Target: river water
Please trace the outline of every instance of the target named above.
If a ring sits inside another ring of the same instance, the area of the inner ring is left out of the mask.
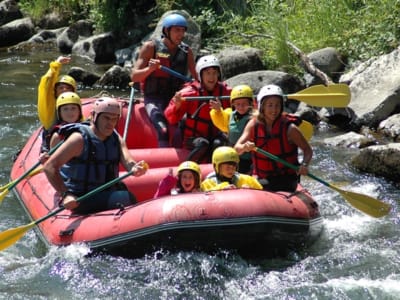
[[[53,247],[47,248],[32,229],[14,245],[0,252],[0,299],[319,299],[400,299],[400,237],[398,207],[399,190],[391,183],[383,179],[355,172],[347,163],[357,150],[334,149],[324,145],[323,138],[336,134],[332,129],[319,128],[311,141],[315,155],[310,169],[312,173],[330,183],[340,184],[341,188],[369,195],[391,204],[393,208],[389,215],[380,219],[374,219],[354,209],[336,192],[311,179],[303,178],[302,184],[310,190],[319,204],[324,218],[324,229],[322,235],[312,246],[284,257],[246,260],[230,252],[214,255],[192,252],[151,254],[140,259],[126,259],[104,255],[98,256],[88,256],[89,251],[85,245],[75,245],[62,248]],[[38,82],[47,69],[50,60],[57,57],[58,53],[9,53],[2,51],[0,55],[0,152],[0,186],[8,183],[13,157],[31,134],[39,125],[36,108]],[[13,194],[9,192],[0,207],[0,232],[31,222]],[[85,60],[73,57],[71,65],[87,67],[102,73],[108,66],[93,66]],[[95,95],[99,90],[84,90],[79,93],[84,96]],[[129,96],[129,91],[117,90],[110,93]]]

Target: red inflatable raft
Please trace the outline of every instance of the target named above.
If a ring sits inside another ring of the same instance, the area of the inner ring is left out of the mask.
[[[292,194],[284,192],[275,193],[248,189],[229,190],[212,192],[174,195],[152,199],[160,180],[167,175],[170,167],[176,167],[187,156],[187,150],[171,148],[156,149],[156,133],[149,122],[142,103],[136,103],[133,108],[127,143],[136,160],[145,159],[151,167],[145,175],[140,177],[129,177],[123,181],[140,202],[134,206],[88,215],[71,215],[69,211],[64,210],[38,224],[37,229],[44,242],[49,245],[65,245],[84,242],[95,251],[104,251],[111,254],[127,257],[136,257],[158,249],[175,250],[196,250],[212,252],[224,249],[233,250],[244,256],[257,256],[284,250],[295,249],[315,240],[320,234],[322,227],[322,220],[316,203],[308,191],[299,185],[297,191]],[[14,189],[15,193],[32,220],[37,220],[58,208],[53,189],[43,173],[23,180]],[[41,143],[40,128],[32,134],[17,157],[11,172],[11,180],[17,179],[37,163]],[[122,136],[128,105],[121,99],[124,103],[123,116],[117,129]],[[201,165],[203,176],[212,171],[211,165]],[[87,99],[84,106],[86,116],[94,99]]]

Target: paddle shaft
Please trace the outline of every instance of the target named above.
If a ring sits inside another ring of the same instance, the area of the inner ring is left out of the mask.
[[[25,178],[37,168],[41,163],[39,160],[37,163],[36,163],[28,170],[22,175],[11,183],[7,188],[9,190],[11,190],[13,188]],[[62,142],[62,141],[57,144],[57,145],[50,149],[51,150],[47,153],[50,155],[52,154],[61,146]]]
[[[390,205],[372,197],[358,193],[343,190],[336,186],[332,185],[320,178],[310,173],[307,173],[307,176],[340,193],[345,200],[354,207],[363,212],[373,217],[382,217],[386,215],[390,212]],[[298,170],[299,167],[289,163],[270,153],[266,151],[256,147],[255,151],[260,153],[272,159],[281,163],[286,166],[295,170]]]
[[[294,94],[290,94],[284,95],[289,99],[293,99],[307,103],[309,105],[319,107],[347,107],[350,101],[350,94],[349,87],[344,84],[336,84],[328,86],[317,85],[307,88]],[[182,97],[187,101],[207,101],[218,98],[222,100],[226,99],[230,99],[230,96],[189,96],[187,97]]]
[[[130,122],[132,111],[134,99],[134,84],[132,81],[129,85],[131,86],[130,100],[128,108],[128,113],[127,117],[125,121],[125,126],[123,136],[123,140],[126,141],[128,130],[130,123]]]
[[[80,197],[75,201],[80,202],[94,195],[95,194],[104,190],[129,176],[133,175],[133,171],[131,170],[125,174],[108,182],[101,186],[95,189]],[[42,217],[33,222],[36,225],[46,220],[64,210],[66,208],[62,206],[57,209]]]
[[[181,74],[181,73],[175,71],[165,66],[161,65],[160,64],[160,69],[165,72],[178,78],[181,79],[186,82],[191,82],[194,80],[190,78]]]

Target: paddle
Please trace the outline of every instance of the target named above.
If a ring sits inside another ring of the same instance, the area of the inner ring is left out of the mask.
[[[299,130],[300,130],[307,141],[308,141],[312,138],[314,130],[313,125],[309,122],[305,120],[302,120],[300,124],[301,125],[298,125]]]
[[[123,136],[123,140],[126,141],[128,130],[130,122],[132,110],[134,99],[134,90],[135,92],[134,86],[134,82],[130,82],[129,85],[131,87],[131,91],[128,109],[128,113],[127,118],[125,121],[125,126]]]
[[[64,207],[60,207],[55,210],[44,216],[28,224],[14,228],[9,229],[0,233],[0,251],[11,246],[23,237],[28,230],[57,214],[65,209]],[[78,198],[76,202],[80,202],[97,193],[104,190],[127,177],[132,175],[133,171],[132,170],[119,177],[114,179],[99,187]],[[146,162],[143,167],[147,169],[148,166]]]
[[[293,99],[305,102],[306,103],[311,106],[322,107],[347,107],[350,101],[351,96],[350,91],[348,85],[344,84],[333,84],[328,86],[320,85],[315,85],[298,92],[294,94],[289,94],[285,96],[289,99]],[[230,99],[230,96],[191,96],[183,98],[187,101],[208,101],[215,98],[224,99]]]
[[[365,213],[366,214],[376,218],[386,216],[389,212],[391,208],[390,205],[372,197],[358,193],[349,191],[343,190],[338,187],[333,185],[314,175],[308,172],[307,176],[311,177],[324,185],[340,193],[343,198],[350,204],[355,208]],[[279,162],[284,165],[295,170],[299,170],[297,166],[293,165],[282,159],[262,149],[256,147],[254,150],[255,151],[264,155],[275,161]]]
[[[41,171],[41,168],[35,169],[42,163],[39,161],[36,163],[28,170],[22,175],[18,178],[12,181],[6,185],[0,194],[0,204],[1,204],[5,197],[9,192],[11,190],[19,183],[24,179],[29,176],[31,176],[35,175]],[[50,155],[55,152],[55,150],[61,146],[62,142],[62,140],[47,153]]]
[[[159,68],[163,71],[178,78],[184,80],[182,81],[191,82],[194,80],[190,78],[181,74],[181,73],[175,71],[165,66],[161,65],[160,66]]]
[[[40,166],[39,167],[30,172],[26,177],[27,178],[33,177],[34,176],[42,172],[44,167]],[[0,187],[0,191],[3,191],[8,188],[15,183],[18,179],[14,179],[16,180],[11,181],[5,185]]]

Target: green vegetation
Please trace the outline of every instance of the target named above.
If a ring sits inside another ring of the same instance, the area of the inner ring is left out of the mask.
[[[189,12],[202,28],[203,46],[214,51],[230,45],[240,45],[264,49],[264,62],[268,67],[292,70],[297,64],[298,60],[288,43],[290,42],[306,53],[330,46],[336,48],[350,60],[363,60],[392,51],[399,45],[400,35],[400,0],[338,0],[334,1],[324,0],[173,0],[136,1],[88,0],[84,5],[82,1],[72,0],[40,0],[34,1],[20,0],[20,6],[31,15],[37,18],[46,12],[59,10],[72,21],[86,16],[94,21],[99,31],[113,30],[117,32],[139,30],[135,24],[135,17],[150,18],[149,23],[154,22],[166,11],[173,9],[183,9]]]

